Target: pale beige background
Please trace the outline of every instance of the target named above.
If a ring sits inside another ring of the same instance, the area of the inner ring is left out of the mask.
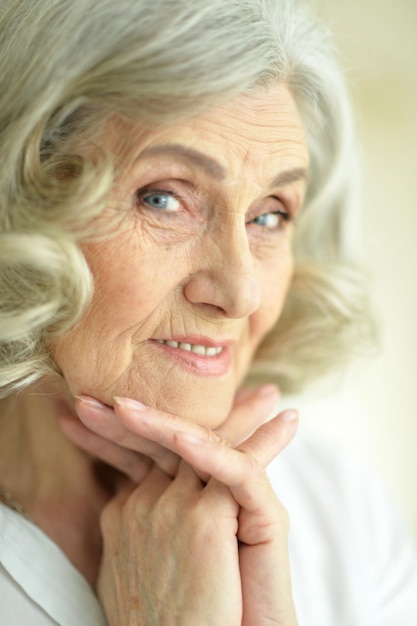
[[[368,265],[374,276],[372,294],[381,330],[381,348],[376,357],[355,366],[345,380],[342,389],[325,398],[324,392],[316,392],[315,397],[300,403],[305,427],[315,430],[333,442],[347,444],[374,469],[378,470],[406,513],[413,531],[417,534],[417,4],[416,0],[309,0],[335,33],[354,100],[361,141],[364,181],[365,242]]]

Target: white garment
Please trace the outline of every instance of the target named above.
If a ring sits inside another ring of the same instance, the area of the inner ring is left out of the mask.
[[[325,448],[303,441],[299,438],[271,464],[269,473],[276,492],[288,510],[291,519],[290,548],[294,596],[300,626],[417,626],[417,552],[412,540],[376,482],[363,474],[356,464]],[[5,506],[0,506],[0,626],[104,626],[106,621],[90,586],[57,546],[38,529]]]
[[[417,549],[404,520],[400,517],[378,481],[367,473],[356,461],[341,451],[300,440],[296,439],[270,466],[269,471],[276,493],[289,512],[291,526],[290,535],[290,553],[294,599],[300,626],[417,626]]]
[[[41,530],[7,507],[0,505],[0,626],[48,626],[52,625],[67,626],[105,626],[107,622],[100,606],[89,584],[70,562],[58,546],[51,541]]]

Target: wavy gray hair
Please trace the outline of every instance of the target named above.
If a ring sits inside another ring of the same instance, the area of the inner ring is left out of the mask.
[[[371,327],[366,307],[366,293],[357,265],[354,232],[356,216],[354,135],[346,89],[325,30],[304,7],[287,0],[88,0],[3,0],[0,23],[0,390],[4,396],[57,369],[46,348],[48,338],[60,334],[78,320],[88,304],[94,286],[91,274],[78,244],[91,234],[91,219],[102,211],[116,176],[116,164],[102,151],[91,155],[82,147],[99,137],[111,115],[116,114],[135,122],[179,120],[237,95],[274,83],[284,83],[291,89],[305,125],[311,161],[311,174],[305,208],[297,226],[295,244],[296,270],[285,308],[277,325],[260,347],[250,376],[276,380],[283,391],[294,391],[335,365],[367,335]]]

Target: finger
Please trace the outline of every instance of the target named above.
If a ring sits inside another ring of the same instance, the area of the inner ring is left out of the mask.
[[[104,405],[94,399],[82,396],[76,399],[75,408],[80,419],[88,429],[122,448],[137,452],[152,459],[163,471],[172,476],[175,476],[178,466],[179,460],[177,456],[167,449],[129,429],[116,417],[112,408]]]
[[[138,402],[129,398],[115,398],[114,410],[127,432],[141,436],[173,451],[173,438],[177,432],[186,432],[209,441],[220,442],[227,440],[233,447],[242,442],[269,417],[279,398],[279,393],[275,385],[266,385],[252,392],[234,407],[228,419],[219,428],[214,430],[178,416],[150,407],[145,406]],[[129,441],[129,435],[126,435],[125,444]]]
[[[208,473],[215,479],[221,483],[227,485],[240,506],[249,510],[254,511],[264,506],[265,500],[265,493],[271,489],[264,468],[291,440],[295,435],[298,420],[296,411],[290,410],[281,413],[275,418],[263,426],[238,449],[233,449],[224,444],[197,438],[189,433],[176,433],[176,451],[191,465]]]
[[[236,447],[245,440],[276,411],[280,395],[276,386],[271,384],[266,384],[257,389],[250,389],[244,388],[241,392],[236,395],[233,408],[229,416],[221,426],[215,429],[232,447]]]
[[[132,506],[137,513],[142,512],[149,511],[158,501],[175,479],[170,476],[161,470],[157,465],[153,464],[149,472],[143,481],[136,488],[129,499],[128,506]]]
[[[273,419],[267,422],[260,428],[249,438],[238,447],[239,451],[246,453],[254,457],[260,464],[264,468],[291,442],[296,433],[298,425],[298,412],[294,409],[288,409],[281,412]]]
[[[140,483],[148,472],[152,463],[150,458],[141,454],[122,447],[98,435],[89,429],[76,418],[69,416],[60,416],[60,423],[61,428],[67,437],[80,448],[92,456],[97,458],[116,469],[129,478],[134,483]]]
[[[174,437],[177,432],[187,432],[193,435],[207,439],[209,441],[223,442],[223,438],[221,435],[207,427],[196,423],[182,417],[162,411],[152,407],[148,407],[137,401],[127,398],[123,398],[115,397],[114,411],[124,428],[126,433],[126,442],[134,441],[136,436],[141,437],[170,450],[174,452],[175,448]]]
[[[116,419],[112,409],[89,397],[79,397],[76,401],[76,408],[80,418],[90,430],[110,441],[119,447],[115,448],[101,444],[99,439],[88,438],[84,443],[88,443],[88,450],[82,445],[81,434],[78,430],[73,436],[78,437],[74,442],[84,449],[124,472],[129,471],[129,476],[135,481],[137,463],[130,453],[123,457],[123,449],[136,451],[151,458],[155,462],[166,472],[174,477],[178,467],[179,459],[160,444],[155,444],[138,435],[127,418],[123,423]],[[275,385],[264,385],[256,390],[244,388],[236,392],[235,405],[229,417],[218,430],[220,437],[227,439],[234,447],[245,439],[268,417],[278,401],[279,393]],[[189,421],[173,416],[169,416],[169,423],[176,428],[185,428],[190,425]],[[218,437],[206,428],[205,432],[208,437]],[[200,478],[206,482],[209,476],[205,473],[201,473]],[[134,412],[137,407],[137,403],[130,401]],[[121,402],[125,407],[127,402]],[[201,436],[201,431],[195,433]],[[122,417],[126,417],[122,410]],[[142,475],[141,469],[138,476]]]
[[[142,405],[130,399],[116,399],[115,410],[122,422],[142,436],[170,449],[190,464],[199,474],[203,472],[230,487],[240,505],[248,507],[256,491],[254,485],[261,475],[264,482],[268,483],[263,467],[285,447],[295,434],[297,423],[297,413],[293,411],[284,411],[275,418],[262,426],[246,441],[242,450],[231,448],[219,434],[207,428],[172,415]],[[261,491],[255,501],[260,503]]]
[[[184,493],[196,493],[201,491],[206,485],[206,481],[201,479],[200,475],[189,464],[182,460],[179,465],[177,475],[173,481],[170,489],[175,492],[179,496]]]
[[[121,477],[116,489],[115,495],[104,505],[100,515],[100,528],[103,537],[112,536],[119,525],[122,512],[127,502],[134,491],[137,487],[136,483],[131,482],[127,478],[124,482]]]
[[[243,444],[234,450],[225,442],[217,442],[197,437],[189,432],[179,432],[175,434],[175,450],[189,463],[199,469],[203,469],[220,481],[230,486],[240,481],[246,471],[251,471],[254,463],[263,469],[287,446],[294,436],[297,429],[298,419],[298,413],[293,410],[287,410],[282,412],[272,420],[262,426]]]
[[[114,489],[113,495],[103,507],[103,512],[107,509],[111,509],[115,513],[121,510],[131,495],[137,487],[137,483],[132,482],[129,478],[120,474],[117,478],[113,485]]]
[[[154,506],[171,485],[173,479],[160,469],[157,465],[153,464],[150,470],[142,482],[138,485],[133,483],[126,478],[122,477],[115,496],[105,505],[101,517],[101,527],[103,532],[111,534],[117,526],[121,511],[124,510],[128,518],[131,514],[133,519],[138,519],[142,514],[148,515]]]
[[[193,432],[197,436],[202,436],[222,443],[223,437],[207,427],[201,426],[183,418],[150,407],[146,407],[139,402],[126,398],[115,398],[114,412],[125,430],[123,438],[123,445],[134,447],[136,438],[149,441],[149,450],[153,444],[156,451],[165,450],[167,455],[171,455],[174,460],[170,459],[171,471],[166,470],[166,465],[152,457],[159,466],[172,476],[176,474],[180,457],[175,454],[174,438],[177,431],[181,430]],[[203,470],[197,470],[198,478],[205,483],[209,480],[210,475]],[[171,469],[174,468],[175,474]]]

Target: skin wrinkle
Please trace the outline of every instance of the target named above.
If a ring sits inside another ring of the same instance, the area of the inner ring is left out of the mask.
[[[149,390],[154,392],[150,406],[156,406],[158,402],[158,396],[164,394],[164,385],[167,384],[169,385],[172,372],[177,367],[175,363],[171,363],[171,368],[167,370],[164,374],[164,378],[161,378],[160,387],[154,391],[153,389]],[[129,377],[132,381],[131,388],[132,394],[134,394],[136,390],[137,386],[136,371],[135,366],[137,366],[139,372],[143,366],[143,364],[139,362],[137,363],[132,363],[129,373]],[[186,385],[184,390],[181,388],[177,389],[178,397],[182,400],[185,395],[186,397]],[[182,330],[179,332],[186,333],[186,327],[184,323]],[[176,331],[173,327],[169,334],[171,335]],[[178,315],[182,312],[178,311]],[[179,319],[183,320],[181,317]],[[146,384],[146,381],[143,382]]]
[[[305,180],[292,181],[276,198],[269,186],[278,173],[308,169],[308,157],[303,128],[295,105],[287,89],[281,86],[249,96],[242,96],[181,123],[154,127],[144,133],[135,151],[143,157],[119,179],[110,207],[123,206],[123,228],[110,240],[84,244],[83,249],[96,283],[93,302],[74,333],[70,330],[57,340],[52,350],[73,394],[93,396],[111,406],[114,395],[126,396],[213,427],[221,423],[229,411],[236,389],[244,379],[258,345],[276,322],[284,302],[293,272],[291,223],[283,221],[280,230],[272,230],[253,221],[256,217],[282,209],[295,212],[301,204],[306,184]],[[174,361],[165,350],[148,340],[204,334],[214,340],[225,338],[236,341],[231,347],[231,369],[220,376],[201,376]],[[159,147],[173,144],[196,150],[220,163],[225,171],[224,180],[215,180],[197,164],[185,163],[172,154],[143,156],[145,150],[158,152]],[[179,200],[169,212],[154,209],[144,202],[144,191],[166,190],[179,192]],[[80,365],[78,355],[81,350],[90,356]],[[260,109],[262,113],[262,127],[258,125]]]
[[[146,149],[139,155],[138,160],[151,156],[171,155],[177,157],[194,166],[198,166],[214,179],[224,180],[226,176],[226,168],[222,166],[219,162],[195,149],[187,148],[179,144],[166,144],[161,146],[156,146]],[[282,172],[278,174],[272,179],[270,187],[278,187],[309,178],[305,168],[299,168],[286,172]],[[246,165],[247,153],[242,159],[242,164]]]
[[[306,168],[295,168],[295,170],[282,172],[277,178],[281,180],[272,181],[280,184],[281,188],[277,190],[282,197],[293,207],[300,207],[302,203],[302,198],[306,183],[307,173]],[[236,194],[239,193],[239,188],[248,185],[244,171],[239,171],[236,176],[232,177],[223,183],[217,201],[223,212],[232,212],[237,210],[232,207],[239,204],[246,204],[245,195],[239,200],[234,199],[238,196],[228,195],[229,189]],[[175,170],[171,173],[180,178],[183,176],[193,177],[187,168],[184,172],[179,171],[174,174]],[[253,185],[253,196],[259,195],[262,191],[261,185]],[[190,189],[190,194],[192,203],[199,199]],[[240,162],[244,157],[236,153],[236,161]],[[292,182],[296,182],[298,179],[300,184],[290,186]],[[204,208],[204,214],[211,209],[208,206]],[[240,170],[244,169],[244,164],[240,164]],[[271,195],[274,191],[271,187]],[[179,164],[175,163],[176,168]],[[287,184],[287,188],[283,186]],[[252,168],[252,165],[247,166]]]
[[[229,146],[229,150],[239,149],[243,153],[235,155],[243,162],[245,162],[248,142],[259,143],[262,152],[269,148],[270,140],[270,112],[267,106],[264,106],[262,102],[258,102],[253,113],[249,110],[249,106],[245,111],[245,116],[249,122],[248,126],[256,129],[256,135],[251,136],[249,130],[241,134],[233,133],[233,128],[230,133],[234,141],[234,145]],[[299,154],[300,146],[305,140],[304,136],[300,136],[298,123],[292,122],[288,119],[282,127],[278,136],[278,140],[285,141],[288,148],[294,143],[295,155]],[[154,153],[158,155],[164,151],[164,143],[160,146],[149,146],[143,149],[141,154],[150,155]],[[286,106],[280,103],[279,116],[282,118],[293,113],[293,107]],[[232,121],[239,122],[239,114],[232,111],[230,116]],[[149,133],[141,133],[141,140],[145,143],[149,140]],[[218,155],[213,164],[213,168],[217,169],[220,165],[222,173],[224,170],[219,162],[217,164]],[[213,133],[217,133],[217,124],[215,122],[211,124]],[[243,102],[250,100],[250,96],[240,96]],[[226,105],[218,106],[220,114],[224,111]],[[133,164],[140,159],[140,154],[133,158]],[[183,150],[183,146],[179,146],[179,151]],[[260,133],[259,130],[265,130],[265,133]],[[174,146],[177,144],[165,144]]]

